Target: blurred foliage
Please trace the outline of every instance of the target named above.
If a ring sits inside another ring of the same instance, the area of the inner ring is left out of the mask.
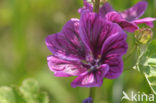
[[[89,88],[71,88],[70,83],[75,77],[67,78],[60,78],[54,77],[52,72],[48,68],[47,64],[46,57],[51,54],[47,48],[45,44],[45,37],[49,34],[55,33],[60,31],[64,24],[71,18],[79,18],[80,16],[77,12],[78,8],[82,7],[83,3],[81,2],[84,0],[0,0],[0,86],[15,84],[18,85],[26,78],[35,78],[39,83],[42,89],[47,91],[50,96],[51,103],[80,103],[83,99],[88,97]],[[122,91],[123,90],[127,92],[132,90],[144,92],[148,94],[152,92],[143,74],[142,74],[130,68],[135,64],[136,56],[134,42],[134,34],[128,34],[128,39],[129,49],[128,53],[124,58],[125,66],[125,70],[121,77],[115,80],[111,80],[105,79],[102,88],[97,88],[95,101],[98,103],[117,103],[121,101]],[[112,4],[115,9],[120,11],[128,8],[141,0],[107,0]],[[149,5],[144,17],[156,17],[156,0],[147,0]],[[4,91],[8,92],[12,102],[13,103],[14,99],[13,92],[11,92],[15,90],[9,87],[4,87]],[[30,98],[27,96],[24,92],[24,98]],[[25,91],[25,88],[23,91],[21,88],[21,92]],[[153,29],[155,34],[156,30]],[[156,35],[153,36],[155,39]]]
[[[19,88],[14,86],[12,87],[0,87],[0,103],[49,103],[49,99],[46,92],[43,92],[39,91],[39,86],[37,82],[38,81],[36,81],[32,79],[27,79],[23,81],[23,83]]]

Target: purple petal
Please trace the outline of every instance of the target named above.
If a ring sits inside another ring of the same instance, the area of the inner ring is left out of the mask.
[[[99,13],[102,17],[106,17],[104,16],[109,12],[114,11],[111,5],[107,2],[100,8]]]
[[[106,19],[104,19],[100,16],[95,13],[86,13],[82,15],[80,21],[80,34],[81,38],[86,46],[87,47],[92,51],[93,55],[96,56],[100,53],[102,46],[105,40],[110,36],[114,34],[119,31],[123,31],[122,30],[118,25],[114,24],[113,23],[108,21],[103,21]]]
[[[118,22],[118,23],[125,31],[130,32],[134,32],[140,28],[134,23],[123,20],[123,21]]]
[[[102,85],[104,76],[106,75],[109,69],[109,66],[107,64],[103,64],[99,69],[94,72],[90,72],[87,74],[79,76],[71,83],[71,86],[75,88],[75,87],[79,86],[80,87],[100,87]]]
[[[143,23],[147,25],[152,28],[154,27],[153,22],[154,20],[155,22],[156,18],[146,17],[148,18],[145,18],[132,21],[137,24],[142,24]]]
[[[133,32],[138,29],[138,26],[134,23],[129,22],[122,18],[120,14],[118,12],[112,11],[114,12],[110,12],[106,14],[105,18],[108,20],[118,24],[125,30],[129,32]]]
[[[122,20],[124,20],[121,15],[117,12],[116,11],[112,11],[112,12],[107,13],[105,17],[107,20],[114,22],[118,22]]]
[[[85,13],[81,15],[80,24],[80,34],[81,38],[88,48],[88,49],[92,49],[89,51],[93,51],[95,50],[94,47],[96,47],[96,44],[102,32],[102,30],[104,26],[104,24],[103,26],[104,22],[103,19],[99,17],[96,13]]]
[[[93,103],[93,99],[90,97],[88,98],[87,98],[81,103]]]
[[[127,52],[127,48],[128,48],[126,41],[126,37],[127,37],[126,33],[122,32],[119,32],[113,35],[108,38],[107,39],[104,43],[101,51],[101,55],[113,54],[120,55],[121,55],[121,56]]]
[[[60,77],[76,76],[77,76],[86,71],[86,69],[81,67],[81,64],[77,63],[78,62],[69,61],[61,59],[55,56],[49,56],[48,58],[47,56],[48,64],[48,65],[51,71],[53,71],[55,76]]]
[[[147,2],[146,1],[143,1],[139,2],[135,5],[127,10],[123,12],[121,12],[122,17],[127,20],[130,21],[137,19],[143,15],[147,7]]]
[[[116,33],[116,34],[111,36],[107,39],[103,45],[102,52],[101,50],[102,60],[104,64],[108,64],[109,66],[109,71],[106,75],[105,77],[110,79],[114,79],[118,77],[119,77],[123,70],[123,66],[122,55],[126,53],[128,48],[128,46],[126,42],[126,34],[123,32],[118,32],[120,33]]]
[[[53,54],[54,55],[62,58],[65,59],[77,60],[82,59],[84,60],[85,58],[86,51],[84,45],[80,39],[78,29],[79,31],[79,20],[77,19],[71,19],[71,20],[67,22],[60,33],[52,34],[54,35],[49,35],[46,39],[46,44],[49,49]]]
[[[105,76],[105,78],[111,79],[115,79],[119,77],[123,71],[123,62],[122,57],[110,55],[111,56],[107,56],[107,60],[106,58],[105,63],[107,63],[108,64],[110,68],[108,72]]]
[[[93,7],[89,2],[88,4],[87,0],[83,0],[84,6],[83,8],[78,9],[78,12],[81,13],[88,12],[92,12],[93,11]]]

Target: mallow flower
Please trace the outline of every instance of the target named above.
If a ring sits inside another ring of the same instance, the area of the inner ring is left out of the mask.
[[[46,40],[46,44],[49,49],[52,53],[52,55],[48,57],[47,56],[48,64],[48,65],[51,71],[53,71],[55,76],[58,77],[64,77],[77,76],[76,78],[71,84],[72,87],[100,87],[103,83],[103,79],[106,78],[110,79],[114,79],[120,76],[123,71],[123,62],[122,57],[126,52],[128,47],[126,41],[126,34],[121,27],[117,24],[103,19],[102,17],[95,13],[91,12],[86,12],[88,13],[82,13],[80,19],[81,20],[74,18],[72,19],[67,22],[64,26],[61,32],[60,32],[47,36]]]
[[[118,12],[113,9],[111,5],[107,2],[101,7],[99,11],[99,16],[100,14],[103,18],[118,24],[125,30],[129,32],[133,32],[139,29],[140,28],[136,25],[144,23],[145,24],[152,28],[153,26],[153,22],[154,20],[155,22],[156,18],[147,17],[142,19],[139,19],[144,13],[147,7],[147,2],[145,1],[141,1],[139,2],[135,5],[132,7],[122,12]],[[84,7],[79,9],[79,13],[89,12],[93,12],[93,8],[92,4],[89,3],[85,0],[84,1]]]

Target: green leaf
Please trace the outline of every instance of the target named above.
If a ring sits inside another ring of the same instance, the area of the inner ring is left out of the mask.
[[[49,103],[49,98],[47,93],[45,92],[41,92],[38,99],[39,101],[39,103]]]
[[[144,73],[150,87],[154,94],[156,95],[156,58],[153,57],[153,56],[150,58],[148,58],[144,65],[144,67],[147,67],[145,69],[149,71],[150,72],[145,71]]]
[[[13,86],[11,87],[0,87],[0,103],[49,103],[49,99],[47,93],[45,92],[40,91],[39,86],[37,81],[32,79],[26,79],[26,81],[25,79],[20,87]]]
[[[153,40],[150,44],[148,48],[148,52],[149,56],[150,56],[154,54],[156,54],[156,40]]]
[[[151,67],[148,69],[150,69],[150,73],[148,74],[145,73],[145,76],[151,89],[156,96],[156,69],[155,69]]]
[[[12,88],[8,87],[1,87],[0,90],[0,103],[16,103],[15,96]]]
[[[140,70],[143,74],[144,72],[145,78],[146,78],[151,89],[156,96],[156,40],[153,40],[149,45],[147,51],[143,53],[143,55],[139,60],[139,62],[137,66],[136,64],[136,69],[137,67],[139,71]],[[141,47],[140,50],[142,51],[144,50],[141,50]]]
[[[22,84],[22,85],[19,89],[27,103],[37,103],[38,99],[37,101],[39,91],[39,87],[37,82],[36,81],[31,79],[29,79],[25,80]]]
[[[12,86],[12,90],[13,89],[16,100],[16,103],[26,103],[26,102],[23,97],[22,98],[20,91],[19,93],[18,87],[14,86]]]
[[[145,62],[149,64],[148,65],[155,67],[156,67],[156,58],[150,58]]]

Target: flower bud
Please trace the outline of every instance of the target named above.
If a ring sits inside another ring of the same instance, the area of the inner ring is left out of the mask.
[[[81,103],[93,103],[93,99],[90,97],[88,98],[87,98]]]
[[[151,29],[149,28],[142,28],[138,30],[135,32],[135,37],[137,41],[138,42],[142,44],[147,44],[152,37],[153,33]]]

